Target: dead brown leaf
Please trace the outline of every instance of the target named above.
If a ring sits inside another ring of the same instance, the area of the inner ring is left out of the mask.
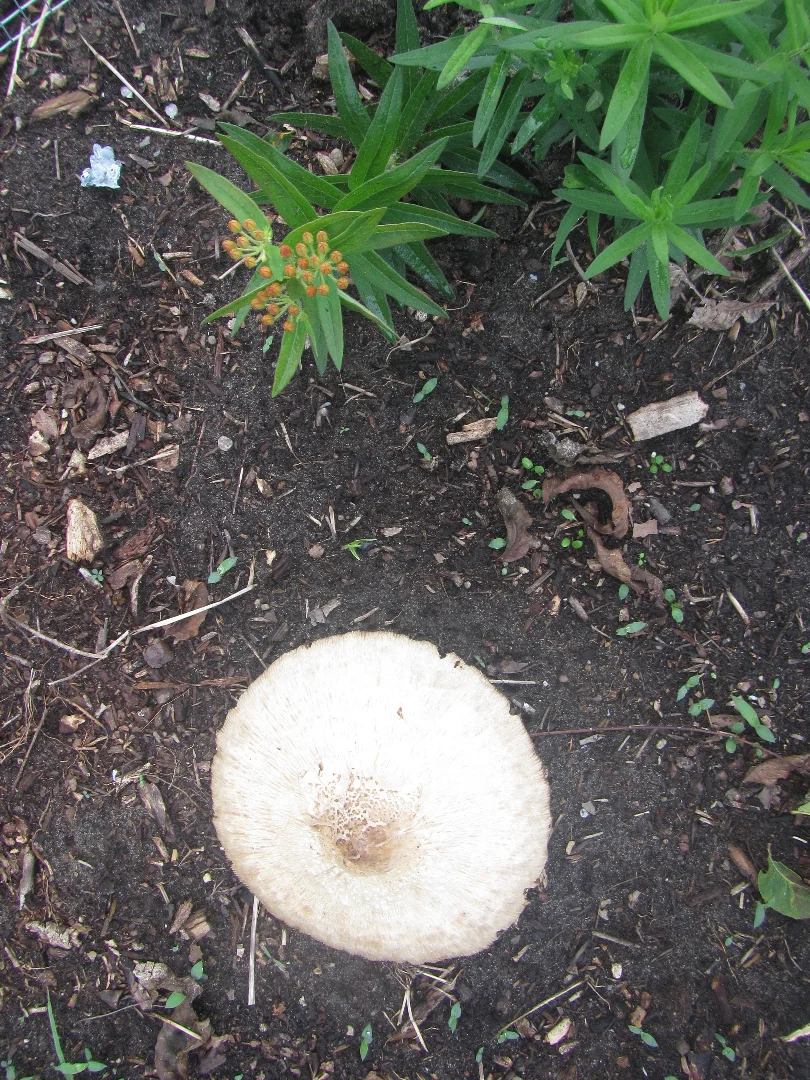
[[[487,417],[464,425],[460,431],[447,433],[446,440],[448,445],[455,445],[484,439],[496,429],[497,421],[495,417]]]
[[[750,769],[744,779],[743,783],[753,783],[768,786],[774,785],[780,780],[786,779],[795,771],[810,773],[810,754],[804,755],[790,755],[772,758]]]
[[[731,860],[743,876],[750,880],[755,887],[758,881],[758,874],[757,869],[742,849],[735,844],[729,844],[728,849]]]
[[[182,611],[189,611],[206,605],[209,600],[209,594],[205,583],[197,581],[187,580],[183,583],[184,597]],[[197,635],[206,618],[207,612],[203,611],[192,615],[176,624],[172,631],[173,641],[177,643],[185,641]]]
[[[753,323],[759,320],[766,310],[774,305],[775,301],[769,301],[749,303],[731,300],[715,301],[707,298],[693,312],[689,320],[689,324],[708,330],[721,332],[728,331],[741,318],[747,323]]]
[[[114,550],[113,559],[117,562],[123,562],[146,553],[151,544],[155,534],[155,526],[151,524],[131,536]]]
[[[105,391],[99,380],[93,378],[82,403],[85,411],[85,418],[71,426],[71,435],[78,440],[86,439],[103,428],[106,420],[108,399]]]
[[[507,563],[516,561],[524,557],[534,547],[534,542],[528,531],[533,523],[533,519],[523,504],[507,488],[503,488],[498,491],[497,498],[498,507],[503,518],[507,532],[507,545],[498,555],[499,560]]]
[[[200,1021],[187,998],[172,1010],[172,1020],[187,1030],[195,1032],[196,1038],[191,1036],[164,1021],[164,1025],[158,1035],[156,1042],[154,1064],[159,1080],[187,1080],[189,1068],[188,1056],[191,1051],[204,1047],[211,1039],[212,1031],[210,1021]]]
[[[658,522],[654,517],[646,521],[634,523],[632,535],[634,539],[644,538],[648,536],[658,534]]]
[[[30,116],[31,121],[47,120],[61,113],[66,113],[74,119],[84,113],[96,99],[94,95],[82,90],[74,90],[65,92],[43,102],[33,110]]]
[[[159,789],[155,784],[143,779],[138,787],[139,798],[158,825],[161,832],[165,831],[167,824],[167,818],[165,804]]]
[[[578,472],[566,478],[550,477],[543,483],[543,500],[546,505],[558,495],[572,491],[601,490],[610,497],[612,508],[610,522],[604,523],[594,520],[591,527],[597,532],[620,539],[627,534],[630,524],[630,505],[621,480],[616,473],[605,469],[598,468],[585,472]]]
[[[105,575],[105,581],[113,591],[120,589],[139,576],[143,569],[143,564],[138,560],[130,560],[106,574]]]
[[[625,562],[621,548],[607,548],[601,536],[588,527],[587,534],[594,546],[599,564],[607,573],[621,581],[628,584],[639,594],[646,588],[656,601],[661,601],[663,590],[662,582],[657,576],[639,566],[631,566]]]

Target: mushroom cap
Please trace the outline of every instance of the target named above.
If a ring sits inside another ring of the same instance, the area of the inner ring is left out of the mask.
[[[537,882],[545,866],[550,828],[549,791],[544,769],[518,716],[511,715],[508,702],[482,674],[451,653],[441,657],[432,644],[387,632],[355,632],[326,638],[283,655],[247,688],[220,731],[211,772],[216,831],[236,873],[275,917],[327,944],[370,959],[420,963],[477,953],[517,919],[525,904],[525,890]]]

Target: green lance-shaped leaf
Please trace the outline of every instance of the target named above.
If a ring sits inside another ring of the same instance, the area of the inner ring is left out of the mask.
[[[242,166],[248,174],[259,186],[263,194],[267,197],[289,227],[293,228],[317,216],[315,209],[298,188],[294,182],[289,179],[264,157],[228,136],[219,134],[220,140]]]
[[[319,324],[322,330],[328,350],[337,369],[341,370],[344,349],[343,328],[341,305],[340,297],[336,286],[332,283],[329,293],[324,296],[317,294],[315,298]]]
[[[354,255],[354,268],[359,269],[365,277],[399,302],[440,317],[444,317],[446,313],[421,290],[412,285],[401,275],[394,270],[375,252],[366,252],[361,255]]]
[[[309,202],[331,209],[340,198],[340,194],[331,183],[322,177],[316,176],[279,151],[276,147],[252,133],[235,125],[221,123],[219,126],[223,133],[258,156],[263,157],[293,184]]]
[[[599,149],[604,150],[613,141],[629,117],[640,94],[645,90],[649,69],[653,43],[651,36],[638,41],[632,48],[625,61],[612,95],[600,136]]]
[[[294,331],[284,331],[282,335],[282,342],[276,366],[271,396],[276,397],[289,383],[298,369],[306,340],[310,328],[310,324],[306,314],[302,313],[296,318]]]
[[[328,26],[328,57],[329,73],[340,117],[349,138],[356,147],[360,146],[371,122],[357,90],[339,34],[330,19]]]
[[[401,112],[402,92],[404,70],[398,67],[390,78],[381,96],[373,119],[360,146],[354,163],[349,174],[349,188],[354,191],[368,178],[378,176],[385,171],[396,143],[399,117]]]
[[[272,226],[260,208],[253,199],[238,188],[225,177],[204,166],[191,162],[186,162],[186,166],[198,181],[233,217],[242,222],[246,219],[254,220],[258,228],[269,231]]]
[[[392,206],[419,184],[440,156],[447,144],[447,140],[439,140],[401,164],[379,176],[374,177],[347,194],[336,205],[335,210],[369,209],[381,206]]]
[[[469,34],[465,35],[443,67],[438,80],[437,89],[441,90],[448,86],[465,67],[486,40],[490,32],[488,27],[479,23]]]

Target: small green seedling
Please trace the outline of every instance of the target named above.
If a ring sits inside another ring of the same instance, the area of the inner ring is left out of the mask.
[[[691,716],[695,717],[699,716],[701,712],[707,712],[715,705],[715,699],[707,697],[703,697],[690,704],[688,711]]]
[[[204,974],[204,968],[203,961],[199,959],[192,967],[189,972],[190,977],[196,981],[200,981],[208,977]]]
[[[561,540],[561,547],[565,549],[570,547],[570,548],[578,550],[583,546],[583,542],[584,530],[580,528],[577,532],[575,537],[566,537]]]
[[[16,1068],[13,1064],[12,1059],[4,1059],[0,1061],[0,1068],[3,1068],[5,1072],[5,1080],[38,1080],[36,1076],[18,1077],[17,1074]]]
[[[542,491],[538,477],[542,476],[546,469],[541,465],[536,465],[527,457],[521,458],[521,464],[524,470],[531,475],[521,483],[521,489],[532,492],[534,497],[538,499],[542,498]]]
[[[618,593],[618,597],[620,601],[624,601],[628,596],[630,591],[630,587],[627,583],[623,583],[619,586]]]
[[[643,621],[634,621],[616,629],[616,635],[619,636],[625,637],[629,635],[634,635],[642,631],[648,625]]]
[[[490,541],[488,545],[491,549],[496,550],[500,550],[507,546],[507,542],[506,538],[498,537]]]
[[[649,472],[654,475],[660,471],[664,473],[669,473],[673,471],[672,465],[666,462],[662,454],[654,453],[650,457]]]
[[[810,655],[810,642],[803,644],[801,651],[802,655]]]
[[[367,549],[364,545],[376,545],[376,539],[372,538],[358,538],[342,546],[343,550],[347,550],[356,560],[360,561],[361,555]]]
[[[372,1025],[368,1022],[361,1031],[361,1039],[359,1047],[359,1053],[361,1061],[365,1061],[368,1055],[370,1047],[373,1041]]]
[[[628,1030],[633,1034],[639,1037],[646,1046],[655,1049],[659,1046],[656,1039],[650,1033],[646,1032],[641,1028],[635,1025],[628,1025]]]
[[[215,584],[221,581],[222,577],[232,569],[237,564],[237,557],[231,556],[221,561],[215,570],[207,577],[207,584]]]
[[[459,1002],[455,1002],[452,1006],[448,1022],[448,1026],[451,1032],[455,1033],[462,1012],[462,1008]]]
[[[508,421],[509,415],[509,398],[507,394],[501,397],[499,410],[496,417],[496,430],[502,431]]]
[[[99,568],[91,568],[89,572],[91,577],[99,584],[103,584],[104,577],[103,570]]]
[[[499,1033],[497,1040],[498,1044],[502,1044],[506,1041],[513,1041],[518,1040],[520,1036],[517,1031],[511,1030],[506,1030]]]
[[[702,508],[700,502],[695,502],[688,507],[688,511],[695,513],[699,512]]]
[[[644,564],[646,559],[646,555],[644,551],[639,551],[637,558],[637,565],[641,568]]]
[[[715,1037],[722,1048],[721,1051],[722,1056],[731,1062],[735,1062],[736,1058],[736,1052],[721,1033],[715,1031]]]
[[[466,517],[462,517],[461,522],[465,525],[466,525],[470,527],[472,526],[472,522],[469,518],[465,516]]]
[[[186,1000],[186,995],[179,991],[173,991],[168,997],[165,1003],[165,1007],[170,1010],[175,1008],[181,1004]]]
[[[700,684],[701,676],[696,674],[689,677],[678,689],[676,696],[676,701],[680,702],[685,698],[691,689],[693,689]]]
[[[570,416],[577,418],[584,418],[586,415],[585,411],[580,409],[567,409],[565,415]]]
[[[416,442],[416,448],[426,463],[430,462],[432,459],[432,455],[422,443]]]
[[[756,734],[763,742],[772,743],[776,741],[774,734],[766,725],[762,724],[756,711],[746,700],[738,696],[732,695],[732,705],[743,719],[731,726],[731,731],[736,735],[741,735],[745,728],[746,723],[753,729]],[[739,745],[736,739],[729,737],[725,745],[728,753],[734,753]]]
[[[107,1069],[107,1065],[94,1060],[89,1049],[85,1049],[86,1062],[70,1063],[66,1061],[57,1029],[49,991],[47,991],[47,1010],[51,1032],[58,1063],[52,1067],[66,1077],[71,1077],[84,1072],[98,1073]]]
[[[438,384],[438,378],[430,378],[424,382],[420,390],[415,393],[412,400],[414,404],[420,403],[424,398],[432,393],[436,388]]]
[[[480,1064],[483,1058],[484,1048],[482,1045],[478,1050],[475,1057],[475,1063]]]
[[[670,589],[666,589],[663,593],[663,598],[670,606],[671,615],[674,621],[679,624],[683,622],[684,618],[683,612],[678,601],[674,590]]]

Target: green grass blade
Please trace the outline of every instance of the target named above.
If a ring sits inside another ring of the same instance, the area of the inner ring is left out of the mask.
[[[304,312],[297,317],[294,331],[288,332],[282,332],[282,342],[276,366],[271,394],[274,398],[283,391],[297,372],[310,326],[309,320]]]
[[[631,49],[624,63],[610,101],[600,136],[599,149],[604,150],[614,140],[627,120],[636,102],[646,85],[649,69],[653,41],[652,37],[646,37],[635,44]]]
[[[65,1058],[57,1028],[49,991],[46,987],[47,1001],[47,1013],[54,1047],[57,1058],[60,1065],[65,1064]]]
[[[424,149],[405,162],[379,176],[369,180],[343,197],[336,205],[335,210],[364,209],[382,206],[391,206],[423,181],[424,177],[438,159],[446,146],[446,140],[439,140]]]
[[[712,22],[741,15],[753,8],[761,5],[764,0],[729,0],[729,2],[713,3],[693,6],[681,13],[669,16],[667,20],[667,30],[672,33],[705,25]]]
[[[587,269],[585,277],[591,279],[631,254],[638,247],[649,239],[652,233],[653,226],[646,222],[631,229],[616,239],[597,256]]]
[[[524,67],[512,77],[495,113],[487,134],[478,168],[478,176],[483,177],[489,172],[511,132],[527,94],[527,84],[531,75],[530,69]]]
[[[405,53],[419,48],[419,32],[412,0],[397,0],[397,9],[395,39],[395,49],[397,53]],[[406,102],[414,91],[419,79],[418,73],[409,67],[403,67],[403,92]]]
[[[470,33],[465,35],[443,67],[438,80],[437,89],[441,90],[448,86],[467,65],[470,60],[487,39],[490,32],[488,27],[479,23]]]
[[[397,142],[397,149],[401,155],[405,156],[411,153],[424,133],[428,121],[435,107],[434,91],[438,77],[435,72],[424,72],[413,90],[407,98],[400,121]]]
[[[248,218],[252,218],[260,229],[271,230],[270,223],[255,201],[223,176],[201,165],[191,162],[186,162],[186,166],[198,182],[235,218],[241,222]]]
[[[481,183],[471,178],[467,173],[441,169],[430,169],[420,181],[420,187],[427,189],[436,188],[444,195],[463,197],[478,202],[514,205],[523,205],[520,200],[504,192]]]
[[[259,185],[262,192],[270,201],[287,225],[293,228],[317,216],[316,210],[301,192],[296,184],[281,173],[265,156],[261,156],[228,136],[220,135],[220,140],[242,166],[251,178]],[[257,221],[260,228],[264,227]]]
[[[447,230],[419,222],[415,222],[408,224],[388,224],[378,225],[373,232],[363,244],[363,250],[379,250],[400,245],[410,244],[447,235]]]
[[[301,129],[307,129],[325,134],[335,138],[350,140],[344,123],[339,117],[323,114],[291,111],[271,114],[267,119],[271,122],[281,125],[286,124]]]
[[[329,74],[340,117],[345,127],[347,137],[358,148],[361,144],[370,124],[370,120],[354,82],[339,34],[330,19],[328,23],[328,52]]]
[[[660,261],[652,243],[646,243],[646,250],[649,278],[655,306],[661,319],[665,321],[669,319],[671,298],[670,295],[669,266],[668,260]]]
[[[691,86],[710,101],[717,105],[726,108],[732,105],[731,99],[706,65],[691,51],[688,45],[668,33],[655,36],[653,47],[656,54]]]
[[[689,258],[711,272],[721,275],[727,276],[729,272],[725,266],[701,243],[685,230],[675,224],[667,223],[666,230],[669,240],[674,244]]]
[[[342,314],[340,297],[336,286],[331,285],[329,293],[324,296],[317,293],[315,300],[319,323],[325,339],[328,351],[337,369],[341,369],[343,356],[344,344]]]
[[[476,223],[469,222],[451,213],[447,213],[421,204],[418,200],[409,206],[401,205],[389,208],[385,214],[385,224],[392,224],[410,222],[423,223],[432,225],[449,234],[474,236],[491,238],[497,235],[494,231],[486,228]]]
[[[419,242],[397,245],[393,250],[400,257],[407,267],[417,274],[429,285],[448,299],[453,299],[455,294],[439,266],[423,243]]]
[[[402,97],[403,69],[397,68],[389,80],[380,98],[374,117],[358,150],[356,158],[349,174],[349,189],[354,190],[361,186],[369,177],[374,177],[384,173],[396,144]]]
[[[487,132],[491,121],[499,102],[500,96],[508,73],[511,58],[506,52],[500,52],[496,57],[488,73],[476,114],[472,134],[472,147],[477,147]]]
[[[394,270],[375,252],[365,252],[361,257],[366,275],[375,285],[399,302],[440,317],[445,317],[446,312],[440,307],[424,292],[411,284],[401,275]]]
[[[556,265],[557,257],[561,250],[566,240],[582,219],[583,215],[583,210],[572,204],[566,211],[562,218],[558,227],[553,246],[552,246],[550,259],[552,266]]]
[[[230,124],[219,123],[221,130],[235,142],[239,143],[259,157],[263,157],[297,187],[309,202],[329,209],[337,202],[339,197],[333,185],[321,177],[316,176],[279,151],[266,141],[246,130]]]
[[[340,32],[341,40],[360,66],[382,91],[395,68],[377,53],[362,42],[348,33]]]

